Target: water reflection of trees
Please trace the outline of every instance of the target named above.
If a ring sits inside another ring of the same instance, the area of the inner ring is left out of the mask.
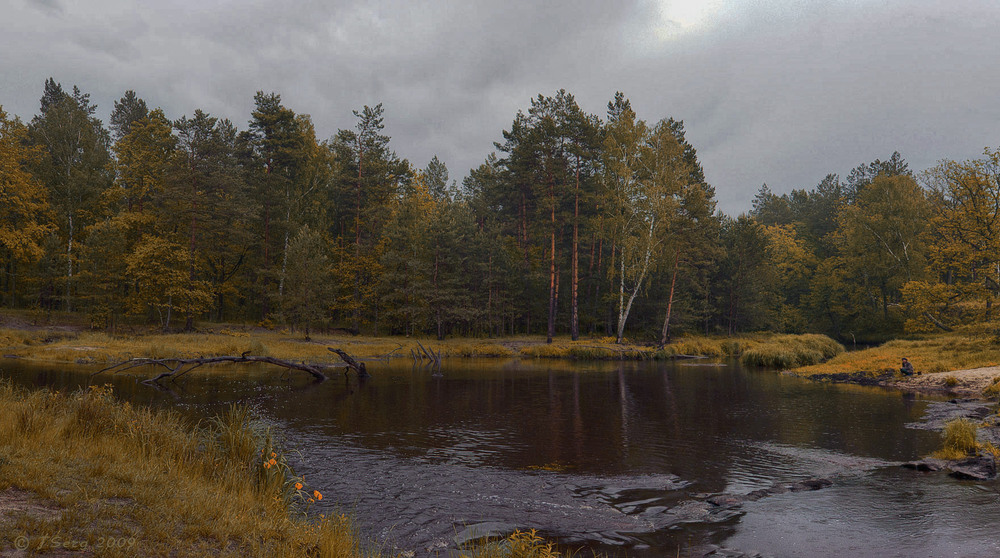
[[[922,406],[886,390],[853,386],[819,384],[768,372],[747,372],[729,366],[699,366],[644,362],[578,363],[559,361],[482,361],[474,364],[446,362],[440,377],[406,364],[380,365],[372,381],[360,385],[355,378],[335,379],[316,385],[293,376],[276,376],[268,370],[226,371],[177,383],[172,394],[159,393],[124,376],[107,377],[121,397],[140,404],[162,406],[180,405],[197,414],[236,401],[249,402],[290,427],[318,429],[330,436],[349,435],[360,444],[413,456],[437,456],[514,469],[549,467],[588,473],[670,473],[701,482],[698,491],[722,491],[735,461],[756,459],[752,443],[765,442],[892,459],[909,459],[927,451],[934,434],[900,430],[902,424],[917,419]],[[54,385],[66,390],[90,381],[82,374],[21,365],[15,375],[20,383],[37,386]]]

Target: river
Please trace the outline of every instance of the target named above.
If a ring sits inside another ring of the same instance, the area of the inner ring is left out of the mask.
[[[371,380],[336,377],[319,385],[298,374],[258,368],[221,367],[210,376],[193,374],[162,392],[123,376],[97,377],[113,384],[118,395],[137,404],[174,408],[198,418],[216,413],[232,402],[248,403],[278,432],[297,470],[326,495],[320,509],[353,513],[362,531],[383,548],[426,556],[438,555],[462,540],[493,531],[533,528],[567,548],[618,556],[698,556],[720,546],[730,552],[774,556],[1000,556],[1000,495],[996,484],[956,480],[941,473],[922,473],[900,468],[899,463],[926,455],[939,446],[939,434],[906,426],[920,419],[927,404],[937,398],[868,387],[816,383],[769,371],[745,370],[735,363],[687,362],[601,362],[446,360],[439,373],[407,363],[370,363]],[[0,374],[22,384],[69,389],[89,381],[86,372],[50,370],[13,361],[0,361]]]

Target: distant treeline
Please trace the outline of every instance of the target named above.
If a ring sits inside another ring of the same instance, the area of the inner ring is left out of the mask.
[[[98,119],[88,95],[48,79],[38,113],[26,124],[0,110],[0,302],[4,307],[86,312],[95,327],[116,329],[128,318],[179,330],[202,320],[348,329],[372,334],[495,335],[535,333],[609,336],[661,341],[678,332],[731,333],[758,330],[829,333],[842,338],[868,338],[990,320],[994,298],[1000,293],[1000,152],[987,150],[980,160],[944,162],[916,178],[899,155],[858,166],[844,180],[829,174],[815,188],[778,196],[761,187],[751,212],[734,218],[721,214],[682,122],[668,117],[653,124],[639,119],[622,93],[609,102],[605,117],[585,113],[565,90],[532,99],[526,111],[518,112],[493,153],[458,184],[435,156],[422,170],[396,155],[383,131],[383,105],[355,110],[356,126],[319,141],[309,116],[286,108],[277,94],[258,92],[246,130],[199,110],[173,121],[129,91],[115,103],[108,128]]]

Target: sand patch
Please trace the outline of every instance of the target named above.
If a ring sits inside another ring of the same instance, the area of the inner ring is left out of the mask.
[[[959,393],[973,393],[978,394],[992,383],[995,377],[1000,377],[1000,365],[980,368],[933,373],[926,373],[919,375],[890,380],[883,383],[887,386],[903,389],[938,390],[949,391]],[[959,382],[952,386],[947,385],[946,380],[952,377]]]

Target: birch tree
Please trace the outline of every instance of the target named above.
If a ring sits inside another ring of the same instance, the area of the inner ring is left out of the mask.
[[[685,168],[682,160],[683,150],[668,127],[662,123],[651,129],[639,119],[622,93],[618,93],[609,106],[604,145],[604,180],[615,255],[612,277],[616,280],[618,294],[616,340],[623,343],[625,327],[634,302],[651,270],[656,267],[660,258],[663,236],[679,206],[675,195],[681,187]]]

